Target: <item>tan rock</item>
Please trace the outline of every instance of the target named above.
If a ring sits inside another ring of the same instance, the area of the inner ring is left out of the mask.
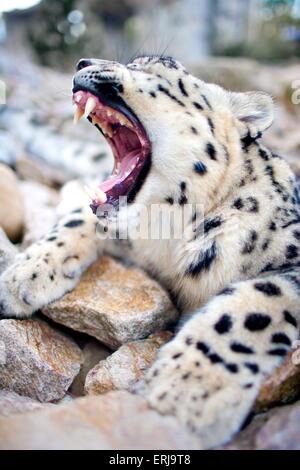
[[[19,239],[22,234],[24,222],[24,211],[22,199],[17,179],[14,172],[8,167],[0,163],[0,190],[1,194],[0,203],[0,225],[4,230],[9,238],[14,241]]]
[[[285,360],[264,383],[255,404],[255,411],[260,412],[281,404],[286,404],[292,402],[299,396],[300,384],[300,343],[299,346],[288,354]]]
[[[45,322],[39,319],[29,320],[17,320],[9,319],[0,321],[0,367],[0,388],[9,390],[45,402],[62,398],[80,369],[82,358],[81,351],[74,341],[65,335],[55,330]]]
[[[32,181],[24,181],[20,183],[20,188],[24,202],[25,224],[25,234],[23,242],[23,246],[27,246],[35,242],[42,237],[49,233],[56,221],[56,213],[55,209],[59,201],[59,195],[57,191],[39,183]]]
[[[158,284],[139,269],[126,267],[109,257],[105,256],[91,267],[83,276],[79,285],[71,292],[66,295],[60,300],[46,307],[43,311],[50,318],[75,330],[81,331],[95,337],[109,347],[115,349],[125,343],[147,337],[153,332],[165,329],[168,324],[176,320],[178,314],[165,291]]]
[[[105,359],[111,354],[111,350],[107,348],[98,341],[91,338],[87,343],[82,350],[83,358],[83,362],[79,373],[76,377],[74,381],[71,386],[70,391],[74,396],[80,396],[85,395],[84,388],[86,377],[89,371],[97,364],[101,361]]]
[[[146,371],[152,364],[156,358],[158,349],[164,344],[171,339],[172,334],[166,331],[154,334],[147,339],[134,342],[123,345],[114,353],[91,369],[86,378],[85,389],[87,394],[95,395],[107,392],[113,390],[130,390],[137,381],[143,378]]]
[[[47,406],[50,407],[55,405],[50,404],[44,405],[37,401],[27,397],[21,396],[12,391],[4,390],[0,390],[0,416],[5,417],[9,416],[13,414],[22,414],[26,412],[34,411],[39,410]]]
[[[148,408],[145,400],[141,397],[132,395],[124,391],[118,391],[99,396],[80,398],[67,405],[63,405],[23,415],[17,415],[6,418],[0,418],[0,448],[9,450],[18,449],[46,449],[81,449],[85,450],[98,449],[142,449],[174,450],[200,448],[200,442],[186,431],[173,417],[163,416]]]

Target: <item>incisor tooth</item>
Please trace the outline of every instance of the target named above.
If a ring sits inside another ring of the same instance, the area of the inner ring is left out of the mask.
[[[120,120],[121,124],[126,126],[130,128],[132,128],[133,127],[131,123],[126,117],[124,117],[120,118]]]
[[[78,107],[77,106],[74,114],[74,116],[73,121],[75,125],[77,124],[83,115],[84,113],[82,109]]]
[[[86,117],[86,119],[93,110],[95,108],[97,104],[96,100],[92,97],[89,97],[86,102],[84,114],[84,117]]]

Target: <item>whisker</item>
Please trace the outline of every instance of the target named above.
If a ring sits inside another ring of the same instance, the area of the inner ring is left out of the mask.
[[[171,44],[174,40],[176,36],[176,33],[174,33],[174,34],[167,43],[166,47],[165,47],[160,55],[160,57],[166,56],[165,55],[167,51],[171,45]]]
[[[129,60],[129,62],[132,62],[136,56],[140,54],[141,51],[145,44],[152,35],[153,33],[153,28],[151,28],[151,29],[146,36],[139,47],[134,52],[131,56]]]

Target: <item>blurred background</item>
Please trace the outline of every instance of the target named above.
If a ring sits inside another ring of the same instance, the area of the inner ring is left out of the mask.
[[[300,0],[99,0],[1,0],[0,4],[1,18],[1,42],[14,50],[16,46],[42,64],[66,70],[70,69],[79,56],[98,56],[128,61],[139,49],[155,53],[162,53],[166,51],[177,56],[179,60],[197,61],[200,57],[215,56],[244,56],[269,61],[292,59],[300,56]]]
[[[22,187],[28,187],[23,199],[28,207],[46,199],[34,192],[50,188],[54,191],[71,178],[88,177],[109,171],[111,167],[110,150],[93,127],[83,122],[75,129],[72,124],[71,81],[75,63],[82,57],[98,57],[126,62],[135,56],[143,53],[173,55],[184,63],[189,70],[200,78],[223,85],[229,89],[240,91],[259,90],[271,93],[276,101],[277,111],[274,125],[265,135],[266,143],[288,159],[296,173],[300,176],[300,90],[300,45],[300,0],[39,0],[0,0],[0,163],[10,167]],[[0,173],[1,198],[3,202],[4,188]],[[46,231],[46,222],[42,228]]]

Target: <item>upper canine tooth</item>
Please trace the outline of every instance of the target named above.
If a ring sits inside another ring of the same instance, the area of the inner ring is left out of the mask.
[[[94,109],[97,105],[97,104],[96,100],[92,97],[89,97],[86,102],[84,114],[85,115],[83,116],[87,118],[89,115]]]
[[[77,106],[75,111],[73,120],[74,124],[77,124],[83,115],[84,113],[82,109],[78,107]]]
[[[107,110],[107,114],[108,116],[112,116],[114,114],[109,110]]]

